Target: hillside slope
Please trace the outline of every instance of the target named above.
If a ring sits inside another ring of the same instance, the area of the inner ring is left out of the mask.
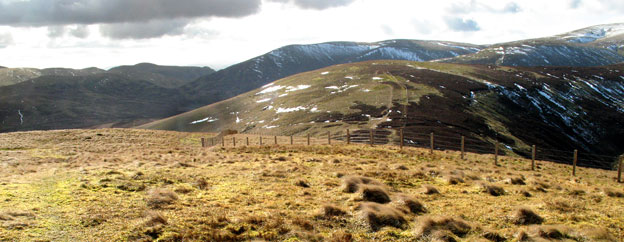
[[[77,69],[59,68],[38,69],[32,68],[0,68],[0,87],[5,86],[11,85],[26,81],[42,76],[47,76],[51,75],[58,76],[83,76],[97,74],[105,72],[106,71],[96,68]]]
[[[147,81],[126,79],[123,75],[104,74],[71,77],[63,76],[44,76],[28,81],[6,87],[0,88],[0,117],[2,121],[0,128],[0,132],[23,130],[76,128],[87,127],[109,123],[120,123],[161,118],[178,113],[177,109],[182,95],[175,90],[157,86]]]
[[[476,53],[440,60],[438,61],[449,63],[480,64],[486,64],[506,66],[596,66],[607,65],[624,62],[624,23],[616,24],[598,25],[550,37],[517,41],[506,43],[494,44]]]
[[[121,66],[112,68],[107,72],[125,76],[130,79],[141,80],[145,80],[162,87],[171,88],[182,86],[201,77],[215,72],[214,70],[208,67],[163,66],[147,63],[140,63],[132,66]]]
[[[433,132],[467,136],[490,144],[498,140],[518,154],[529,154],[529,145],[566,150],[578,149],[584,152],[618,155],[624,152],[624,147],[619,140],[624,131],[624,65],[587,68],[515,68],[402,61],[371,61],[358,63],[338,65],[285,78],[233,98],[143,126],[145,128],[184,131],[208,131],[215,132],[226,129],[232,129],[247,133],[268,132],[285,135],[310,133],[317,134],[329,131],[340,132],[346,129],[371,128],[405,128],[407,132],[418,133]],[[611,164],[585,164],[607,167]]]
[[[192,82],[183,87],[182,91],[189,94],[189,101],[186,108],[190,110],[205,105],[226,99],[254,89],[278,79],[295,74],[337,64],[379,59],[425,61],[473,53],[481,49],[481,46],[443,41],[395,40],[389,40],[373,43],[335,42],[307,45],[295,45],[279,48],[268,53],[232,66]]]

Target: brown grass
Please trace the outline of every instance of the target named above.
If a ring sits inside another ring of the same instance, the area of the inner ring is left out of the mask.
[[[616,190],[612,188],[604,188],[603,191],[603,193],[610,197],[623,198],[624,196],[624,192]]]
[[[496,185],[484,183],[482,183],[478,186],[480,186],[482,192],[489,194],[493,196],[501,196],[506,194],[505,190],[501,187]]]
[[[435,187],[431,185],[423,185],[421,189],[421,193],[428,195],[437,194],[439,194],[440,193],[438,189]]]
[[[321,209],[321,211],[318,217],[329,218],[341,216],[343,216],[347,214],[344,209],[341,208],[333,205],[324,205]]]
[[[357,176],[346,176],[342,178],[343,187],[343,191],[349,193],[354,193],[358,191],[362,185],[368,185],[368,184],[372,185],[383,186],[383,184],[373,179],[367,177]]]
[[[406,208],[406,213],[410,212],[416,214],[422,214],[427,212],[427,210],[423,204],[415,199],[411,197],[404,195],[399,195],[397,199],[392,203],[398,207],[402,207]]]
[[[380,203],[384,204],[385,203],[389,203],[391,200],[389,195],[385,187],[377,185],[364,185],[360,187],[361,199],[365,201]]]
[[[462,219],[447,217],[434,218],[430,217],[426,217],[424,218],[420,218],[415,228],[415,236],[420,237],[428,236],[437,231],[448,231],[457,236],[462,237],[469,233],[473,228],[472,226]]]
[[[365,202],[357,206],[356,210],[360,211],[359,212],[359,217],[371,230],[376,231],[383,227],[388,226],[399,228],[405,228],[407,221],[402,212],[388,205],[379,204],[377,203]]]
[[[166,189],[160,188],[155,188],[148,191],[147,205],[153,208],[160,208],[166,205],[172,204],[173,203],[178,200],[178,196],[172,191]]]
[[[545,220],[543,218],[534,212],[530,209],[525,207],[521,208],[519,208],[514,211],[510,218],[511,218],[511,222],[518,225],[540,224]]]
[[[624,216],[621,212],[622,198],[607,195],[604,190],[624,191],[614,180],[617,172],[585,168],[575,179],[571,175],[569,166],[540,161],[541,167],[538,171],[530,171],[530,161],[516,157],[501,157],[500,167],[492,167],[491,156],[468,153],[464,161],[454,151],[435,151],[434,155],[417,148],[404,148],[402,152],[393,146],[331,145],[279,145],[227,148],[201,148],[198,139],[202,134],[132,130],[69,130],[0,134],[0,241],[98,241],[104,239],[115,241],[349,241],[485,241],[496,236],[486,237],[484,230],[514,240],[520,231],[530,232],[527,236],[536,241],[554,240],[537,236],[531,225],[515,224],[512,218],[516,207],[528,205],[543,218],[542,224],[565,224],[570,230],[558,229],[571,241],[621,241],[624,233]],[[426,205],[426,214],[432,218],[447,217],[468,221],[473,229],[461,237],[448,230],[437,230],[424,237],[415,237],[415,231],[423,217],[417,212],[422,205]],[[354,210],[361,202],[361,187],[382,185],[391,200],[378,212],[373,209]],[[457,176],[469,183],[479,177],[487,178],[509,193],[505,196],[489,196],[466,184],[449,185],[444,179],[448,176]],[[175,191],[176,200],[160,203],[156,207],[148,206],[152,188]],[[354,194],[343,193],[345,176],[340,174],[359,175]],[[159,211],[168,224],[154,221],[153,226],[144,225],[150,211]],[[440,195],[425,195],[423,185],[439,189]],[[509,179],[525,177],[528,186],[513,185]],[[576,203],[584,205],[567,213],[565,204],[555,204],[560,199],[575,209]],[[37,216],[18,216],[8,211],[27,211]],[[296,186],[299,179],[312,186],[306,189]],[[148,187],[144,192],[131,191],[134,185]],[[531,187],[539,187],[548,192],[532,192]],[[515,216],[516,220],[528,221],[527,216]],[[521,191],[531,191],[532,197],[525,197]],[[182,192],[179,187],[193,188],[187,193]],[[544,230],[543,234],[550,238],[554,234]],[[584,190],[586,195],[581,195],[573,190]],[[397,219],[383,214],[399,214]],[[95,137],[86,142],[82,136]],[[286,161],[277,161],[278,157],[286,157]],[[195,166],[190,168],[179,162]],[[106,135],[96,136],[100,131]]]

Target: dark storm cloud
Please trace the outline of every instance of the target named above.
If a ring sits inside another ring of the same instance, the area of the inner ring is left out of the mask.
[[[185,0],[181,1],[167,0],[46,0],[12,1],[0,0],[0,25],[21,26],[42,26],[76,24],[123,23],[134,22],[145,22],[158,19],[169,19],[207,17],[240,17],[250,15],[258,11],[262,0]]]
[[[143,39],[154,38],[169,35],[179,35],[183,33],[188,21],[186,20],[153,20],[147,22],[135,23],[104,24],[100,26],[100,31],[104,36],[115,39]]]
[[[321,10],[334,7],[346,6],[349,5],[355,1],[356,0],[268,0],[273,2],[288,3],[292,3],[301,8],[308,9],[312,9]]]
[[[473,20],[469,19],[465,19],[454,17],[447,17],[446,19],[445,17],[445,22],[449,28],[455,31],[467,32],[476,31],[480,30],[480,27],[479,27],[477,22]]]

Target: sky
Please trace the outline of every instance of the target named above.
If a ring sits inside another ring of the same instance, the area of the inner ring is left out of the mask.
[[[246,60],[286,45],[342,41],[372,42],[391,39],[443,40],[479,44],[489,44],[554,35],[594,25],[624,22],[624,0],[476,0],[427,1],[423,0],[43,0],[0,0],[0,66],[45,68],[54,67],[80,68],[95,67],[106,69],[116,66],[148,62],[161,65],[204,66],[220,69]]]

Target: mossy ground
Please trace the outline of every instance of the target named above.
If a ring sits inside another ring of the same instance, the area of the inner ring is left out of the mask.
[[[624,192],[622,185],[615,182],[615,172],[580,168],[577,177],[572,177],[569,166],[540,161],[537,171],[530,171],[530,161],[521,158],[505,157],[499,159],[499,166],[494,166],[491,155],[468,154],[466,160],[460,160],[457,151],[437,151],[432,156],[425,150],[411,148],[402,150],[392,146],[343,145],[295,145],[200,148],[199,134],[140,130],[108,129],[12,133],[0,135],[0,241],[187,241],[252,240],[320,241],[336,239],[406,241],[429,238],[416,238],[415,227],[422,218],[448,216],[463,219],[474,226],[469,233],[458,239],[465,241],[475,241],[483,238],[486,231],[494,231],[512,242],[523,231],[530,231],[531,227],[515,225],[510,218],[517,207],[528,207],[544,218],[544,224],[560,225],[568,227],[565,236],[573,241],[599,241],[594,228],[602,228],[618,241],[624,240],[624,215],[621,211],[624,198],[606,195],[604,188]],[[362,202],[357,193],[346,193],[340,188],[342,175],[357,175],[372,178],[387,186],[393,200],[401,194],[410,196],[423,203],[428,213],[422,215],[408,214],[406,228],[385,227],[372,232],[354,209]],[[150,192],[154,188],[176,193],[178,200],[156,207],[150,206]],[[326,204],[345,209],[346,214],[329,218],[318,215]],[[483,192],[479,183],[493,184],[506,190],[504,195],[493,196]],[[440,194],[426,195],[421,192],[423,185],[431,185],[439,189]],[[506,180],[524,176],[527,185],[514,185]],[[463,178],[464,183],[450,184],[446,178],[450,175]],[[167,221],[153,222],[154,211]],[[301,180],[310,187],[301,186]]]

